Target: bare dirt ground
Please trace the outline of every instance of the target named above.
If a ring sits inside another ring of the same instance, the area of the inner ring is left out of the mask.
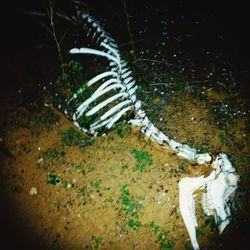
[[[161,147],[143,137],[138,130],[122,123],[107,135],[90,139],[87,135],[78,131],[61,113],[54,109],[44,108],[34,105],[16,107],[11,113],[6,111],[9,96],[1,99],[2,114],[6,115],[4,128],[1,132],[1,225],[3,242],[9,243],[7,249],[179,249],[192,249],[179,211],[178,198],[178,181],[185,176],[207,175],[211,170],[209,165],[199,166],[178,157],[170,149]],[[249,138],[247,132],[248,122],[246,116],[239,116],[225,128],[226,124],[219,126],[210,112],[215,101],[228,99],[227,93],[210,90],[204,92],[205,100],[198,99],[194,94],[186,92],[174,95],[168,105],[159,107],[159,113],[165,118],[160,127],[173,138],[206,151],[228,153],[241,178],[234,208],[233,221],[221,236],[215,231],[213,219],[205,217],[197,201],[197,212],[199,223],[197,231],[198,240],[202,249],[235,249],[240,242],[245,250],[249,243],[247,226],[249,222],[248,212],[249,206]],[[73,129],[78,133],[77,139],[71,137],[67,142],[66,134]],[[237,104],[245,108],[246,102],[238,97]],[[142,153],[141,159],[136,153]]]

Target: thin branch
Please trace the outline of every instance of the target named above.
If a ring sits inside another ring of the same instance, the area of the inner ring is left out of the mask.
[[[126,0],[121,0],[123,4],[124,10],[126,15],[127,27],[131,43],[132,48],[134,53],[135,53],[135,46],[133,37],[132,32],[130,26],[130,17],[128,13],[127,8]]]
[[[54,39],[56,43],[58,53],[61,64],[62,74],[64,75],[65,71],[64,73],[63,60],[61,50],[60,44],[63,39],[65,36],[65,34],[64,33],[62,40],[61,38],[59,42],[55,29],[54,20],[53,21],[54,16],[54,12],[52,3],[50,0],[49,6],[49,10],[47,7],[47,14],[49,18],[51,29],[51,30],[47,28],[54,38]],[[44,27],[46,27],[45,24]]]

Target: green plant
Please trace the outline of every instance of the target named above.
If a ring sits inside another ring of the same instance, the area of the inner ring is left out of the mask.
[[[47,178],[47,183],[55,185],[57,184],[61,184],[62,182],[62,181],[58,176],[54,174],[48,173]]]
[[[79,132],[72,128],[70,128],[63,132],[62,137],[63,137],[62,140],[63,145],[70,146],[78,146],[82,147],[92,145],[93,143],[93,139],[89,137],[85,138],[83,138]]]
[[[92,186],[96,189],[100,188],[100,183],[101,181],[100,180],[96,180],[96,181],[92,183]]]
[[[94,171],[96,169],[91,165],[89,165],[88,168],[87,172],[89,173]]]
[[[45,107],[40,114],[34,117],[31,122],[31,126],[35,128],[39,128],[41,129],[45,127],[46,128],[51,125],[54,125],[59,122],[59,116],[54,113],[51,108],[47,107]]]
[[[128,164],[127,163],[123,163],[121,166],[121,167],[123,170],[128,169]]]
[[[148,166],[149,168],[150,164],[151,166],[153,162],[151,154],[148,153],[148,152],[136,150],[137,149],[133,149],[131,152],[133,156],[134,156],[137,161],[135,168],[136,171],[145,172]]]
[[[68,61],[70,62],[64,63],[62,65],[64,71],[62,75],[59,79],[60,82],[66,86],[72,88],[73,90],[77,89],[82,82],[84,78],[84,71],[83,67],[80,62],[72,60]]]
[[[77,163],[79,164],[75,164],[74,167],[78,172],[81,172],[83,170],[84,166],[84,164],[82,163]]]
[[[162,230],[160,227],[153,222],[151,222],[150,225],[150,227],[155,234],[159,234],[157,240],[160,245],[160,248],[163,249],[172,249],[174,247],[174,243],[173,241],[168,239],[167,237],[169,233],[169,231]]]
[[[158,241],[160,245],[161,249],[173,249],[174,245],[174,242],[172,240],[168,240],[167,237],[169,233],[169,231],[161,231],[158,238]]]
[[[158,226],[152,221],[150,224],[150,227],[154,232],[156,234],[160,231],[160,227]]]
[[[204,233],[202,229],[201,228],[197,228],[196,231],[196,236],[199,237],[204,236]]]
[[[142,223],[137,219],[130,219],[127,224],[129,225],[127,226],[135,230],[142,226]]]
[[[45,151],[41,151],[40,156],[41,157],[45,159],[53,160],[54,159],[58,159],[62,157],[64,157],[65,153],[66,152],[55,150],[57,149],[53,149],[51,150],[49,149]]]
[[[129,133],[130,125],[127,123],[125,122],[121,124],[117,127],[116,131],[119,137],[124,138],[126,135],[127,137],[128,131]]]
[[[40,118],[41,123],[53,125],[57,123],[58,123],[59,119],[59,116],[54,113],[51,108],[45,108],[45,109]]]
[[[101,237],[93,236],[92,237],[92,243],[94,248],[96,249],[101,245],[102,239]]]
[[[128,227],[129,227],[135,230],[142,226],[141,222],[139,220],[139,214],[138,212],[141,207],[142,209],[142,205],[138,203],[133,200],[126,185],[125,185],[120,188],[121,193],[119,199],[122,205],[122,209],[127,217],[128,217],[128,221],[127,223]]]

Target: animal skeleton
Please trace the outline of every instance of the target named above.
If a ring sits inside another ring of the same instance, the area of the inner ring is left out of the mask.
[[[95,55],[106,58],[109,62],[108,70],[92,78],[88,83],[77,90],[71,97],[66,100],[67,105],[74,105],[73,113],[65,108],[64,113],[71,118],[76,126],[83,131],[93,135],[100,134],[104,129],[109,130],[123,117],[132,112],[134,117],[128,121],[132,125],[140,128],[140,131],[157,143],[163,146],[167,145],[175,151],[178,156],[197,162],[199,164],[211,163],[213,168],[211,174],[207,177],[202,176],[194,178],[186,177],[179,181],[179,195],[180,211],[190,237],[192,245],[194,249],[199,249],[195,229],[197,225],[197,220],[195,214],[195,205],[194,192],[199,189],[204,189],[205,191],[202,196],[201,202],[203,210],[206,215],[213,215],[221,233],[230,221],[231,216],[229,204],[232,199],[237,188],[237,183],[239,179],[232,165],[225,154],[220,154],[214,158],[208,153],[199,154],[196,149],[192,148],[187,145],[177,142],[167,136],[157,128],[152,123],[141,108],[141,101],[138,101],[135,93],[137,86],[131,71],[121,56],[117,44],[90,15],[78,12],[78,14],[85,22],[84,26],[88,37],[90,37],[93,43],[100,47],[99,49],[85,48],[74,48],[70,50],[70,54],[88,54]],[[93,119],[88,128],[83,126],[80,121],[84,117],[91,117]],[[86,89],[93,89],[93,93],[86,99],[82,100],[82,95]]]

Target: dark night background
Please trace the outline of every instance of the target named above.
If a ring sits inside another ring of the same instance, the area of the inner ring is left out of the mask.
[[[249,93],[248,88],[250,61],[250,51],[249,47],[250,41],[249,20],[248,9],[246,1],[172,1],[154,0],[136,1],[128,0],[127,5],[128,11],[131,16],[131,26],[134,37],[142,27],[148,26],[148,32],[143,33],[140,38],[148,42],[145,44],[139,43],[135,45],[139,48],[143,48],[143,46],[154,46],[151,42],[161,37],[162,30],[160,29],[161,21],[166,19],[167,23],[167,31],[170,36],[176,36],[185,32],[192,35],[191,41],[184,41],[180,46],[185,46],[189,43],[193,45],[188,50],[197,50],[197,48],[203,48],[214,52],[215,54],[222,55],[225,61],[231,64],[234,75],[241,88],[243,94]],[[46,43],[51,42],[50,47],[54,45],[51,37],[45,39],[46,31],[38,23],[37,19],[29,15],[25,14],[24,10],[33,10],[41,12],[45,10],[46,1],[38,1],[26,0],[15,3],[9,1],[6,6],[2,8],[1,20],[2,63],[2,67],[5,77],[8,77],[9,68],[5,70],[7,58],[16,57],[23,51],[23,54],[27,53],[24,58],[29,65],[29,57],[34,55],[38,56],[36,63],[39,67],[39,56],[46,54]],[[119,43],[128,42],[129,38],[123,6],[119,0],[107,0],[101,1],[95,0],[83,1],[86,9],[99,20],[105,20],[106,24],[106,28]],[[55,1],[56,5],[66,13],[69,8],[69,0]],[[37,49],[41,43],[45,45],[43,49]],[[147,19],[147,23],[142,22]],[[174,24],[170,23],[173,19]]]
[[[194,57],[198,64],[200,59],[196,60],[195,56],[203,49],[211,51],[221,56],[230,67],[239,86],[242,96],[248,97],[250,93],[249,83],[250,79],[250,31],[249,27],[250,21],[249,9],[246,1],[188,1],[146,0],[142,1],[127,0],[127,6],[131,19],[132,32],[136,36],[138,30],[142,30],[148,24],[148,31],[139,36],[145,41],[136,44],[136,48],[145,50],[148,46],[154,51],[154,47],[161,35],[160,24],[162,20],[166,20],[169,36],[186,33],[191,34],[192,39],[185,44],[185,40],[179,47],[183,52]],[[1,8],[1,75],[0,98],[7,96],[13,101],[13,107],[0,107],[6,113],[15,108],[15,100],[18,89],[23,88],[30,102],[36,98],[37,83],[54,79],[54,75],[47,75],[48,72],[55,73],[58,65],[57,55],[53,40],[39,24],[36,18],[26,14],[24,10],[43,12],[46,5],[45,1],[35,0],[25,0],[17,2],[9,1]],[[128,42],[129,38],[123,6],[119,0],[85,0],[84,5],[97,19],[105,22],[105,27],[120,44]],[[15,208],[6,208],[0,219],[1,229],[5,229],[5,233],[1,235],[9,246],[1,249],[11,249],[11,246],[21,239],[29,241],[31,248],[36,239],[30,240],[33,234],[23,236],[22,227],[15,222],[9,220],[9,211]],[[56,5],[66,13],[69,1],[56,1]],[[29,249],[26,243],[20,244],[18,249]],[[1,206],[4,207],[4,200],[1,199]],[[170,25],[173,19],[175,24]],[[144,19],[148,20],[146,25]]]

